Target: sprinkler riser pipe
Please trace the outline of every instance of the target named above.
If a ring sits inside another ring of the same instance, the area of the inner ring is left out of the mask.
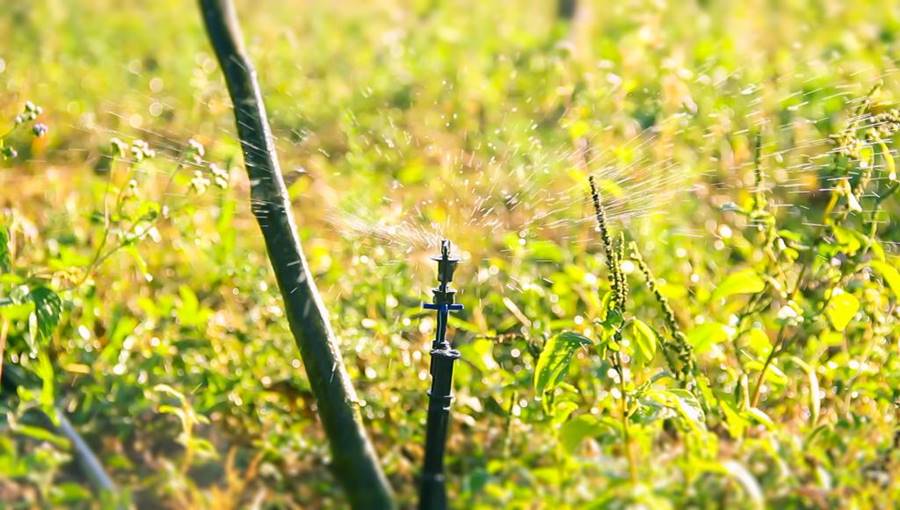
[[[452,386],[453,364],[460,357],[460,353],[452,348],[446,337],[449,313],[464,308],[459,304],[454,304],[456,291],[449,286],[459,260],[450,258],[450,243],[444,240],[441,245],[441,256],[437,258],[439,287],[432,289],[432,303],[423,304],[424,309],[435,310],[437,315],[435,336],[430,353],[430,371],[432,379],[428,395],[429,399],[426,428],[425,454],[420,489],[419,510],[446,510],[447,504],[444,469],[444,458],[450,419],[450,410],[453,399]]]
[[[449,413],[453,399],[452,386],[453,364],[460,356],[458,351],[450,349],[438,349],[432,351],[432,386],[429,392],[429,403],[426,436],[426,446],[420,502],[420,510],[444,510],[447,506],[444,467],[444,458],[450,418]]]
[[[452,388],[453,364],[461,356],[457,350],[439,348],[431,350],[431,369],[432,381],[431,388],[428,392],[429,401],[426,428],[425,451],[421,484],[419,510],[446,510],[447,502],[444,469],[444,460],[450,420],[450,412],[453,399]]]

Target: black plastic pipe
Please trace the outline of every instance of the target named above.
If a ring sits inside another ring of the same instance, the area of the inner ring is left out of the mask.
[[[444,468],[444,459],[451,405],[453,399],[452,390],[453,363],[460,357],[459,351],[453,349],[446,337],[447,320],[450,312],[462,310],[463,306],[455,303],[455,290],[449,287],[459,260],[450,256],[450,242],[444,239],[441,244],[441,256],[433,259],[438,262],[438,274],[439,286],[432,290],[433,298],[431,303],[424,303],[424,308],[437,311],[437,324],[435,338],[430,352],[432,384],[429,393],[429,402],[427,420],[424,465],[421,480],[419,510],[443,510],[447,508],[447,501]]]

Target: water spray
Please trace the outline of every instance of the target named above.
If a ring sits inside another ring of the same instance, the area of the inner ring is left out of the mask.
[[[441,256],[432,258],[438,263],[438,287],[432,290],[432,303],[424,303],[423,308],[437,311],[437,324],[435,338],[430,352],[432,381],[430,390],[426,430],[425,455],[420,490],[419,510],[446,510],[447,504],[444,470],[444,457],[449,421],[449,416],[452,400],[452,382],[453,364],[460,356],[459,351],[453,349],[446,337],[447,322],[450,312],[462,310],[463,306],[454,302],[456,292],[450,285],[459,260],[450,256],[451,246],[449,240],[441,240]]]

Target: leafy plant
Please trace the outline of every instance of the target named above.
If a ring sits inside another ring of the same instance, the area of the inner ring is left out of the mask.
[[[241,11],[246,53],[255,64],[282,168],[287,202],[247,201],[253,181],[240,171],[242,156],[228,92],[198,18],[177,1],[92,2],[6,2],[0,22],[0,118],[9,120],[0,134],[0,350],[3,360],[0,400],[0,507],[344,508],[350,500],[337,479],[311,379],[305,373],[259,228],[278,213],[293,211],[311,279],[317,284],[355,397],[346,403],[360,417],[401,508],[414,505],[422,452],[430,342],[435,326],[419,307],[431,295],[433,240],[446,235],[462,252],[456,283],[465,311],[449,321],[458,361],[445,468],[454,508],[892,508],[898,493],[898,260],[896,6],[887,0],[827,4],[803,0],[781,5],[701,2],[622,2],[605,9],[580,1],[568,21],[531,2],[377,3],[274,2]],[[67,420],[117,487],[121,501],[99,494],[60,418]],[[584,181],[591,175],[604,215],[602,232]]]

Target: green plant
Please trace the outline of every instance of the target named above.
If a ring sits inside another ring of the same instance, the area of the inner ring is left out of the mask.
[[[309,269],[327,306],[336,344],[356,393],[355,407],[401,507],[414,504],[420,463],[430,344],[435,325],[419,308],[434,279],[428,243],[444,234],[460,248],[459,300],[466,308],[448,324],[461,360],[454,366],[454,403],[445,463],[450,497],[463,508],[891,508],[897,493],[898,290],[896,161],[898,88],[896,7],[891,0],[828,3],[620,2],[606,9],[581,1],[571,23],[559,23],[552,6],[512,0],[499,9],[495,2],[273,2],[241,10],[246,52],[259,73],[272,132]],[[3,376],[22,375],[21,384],[0,391],[0,507],[104,507],[71,442],[48,417],[51,401],[95,455],[128,504],[142,508],[275,507],[342,508],[348,505],[297,347],[248,194],[229,94],[199,19],[171,0],[74,0],[67,2],[8,2],[0,17],[0,115],[13,123],[28,98],[45,109],[2,139],[17,155],[0,162],[0,340],[5,346]],[[585,181],[589,174],[602,195],[609,240],[621,274],[611,273]],[[622,316],[612,313],[614,284],[628,291]],[[131,149],[139,138],[156,154],[137,163]],[[615,371],[613,343],[618,349],[623,378]],[[51,128],[35,138],[35,122]],[[622,424],[628,425],[631,464]]]

